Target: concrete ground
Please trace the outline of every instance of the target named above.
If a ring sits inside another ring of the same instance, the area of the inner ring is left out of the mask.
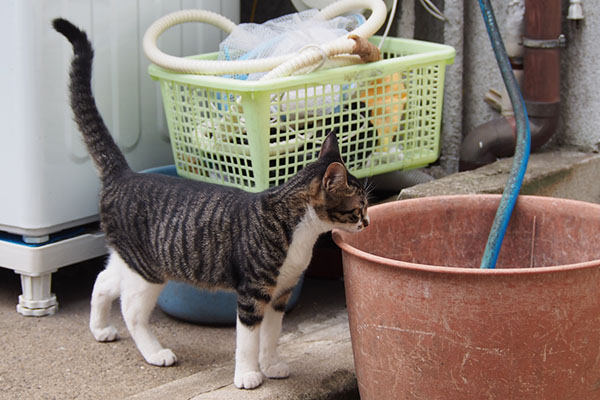
[[[53,277],[53,291],[57,296],[60,308],[56,315],[41,318],[24,317],[16,313],[15,308],[20,290],[20,278],[11,270],[0,268],[0,340],[2,351],[0,359],[0,399],[206,399],[358,399],[345,306],[343,281],[306,278],[298,305],[285,317],[280,349],[290,363],[292,375],[286,380],[267,380],[258,390],[240,391],[232,386],[235,336],[234,328],[201,326],[177,320],[156,309],[151,318],[154,331],[164,345],[172,349],[178,357],[178,362],[174,367],[160,368],[145,364],[124,326],[117,303],[113,306],[113,317],[122,339],[112,343],[97,343],[88,331],[89,300],[95,277],[102,267],[103,260],[97,259],[61,269]]]
[[[345,304],[343,282],[339,280],[306,279],[298,305],[284,318],[284,330],[280,343],[280,350],[290,363],[292,370],[290,378],[283,380],[268,380],[258,389],[251,391],[239,391],[232,386],[235,333],[233,327],[206,327],[175,320],[157,309],[152,316],[152,324],[158,337],[177,354],[179,361],[174,367],[160,368],[146,364],[135,347],[125,328],[116,304],[112,314],[123,338],[113,343],[96,343],[88,331],[89,299],[93,282],[102,265],[98,260],[60,269],[53,277],[53,290],[60,303],[59,312],[54,316],[39,318],[24,318],[14,311],[21,288],[18,276],[9,270],[0,268],[0,399],[167,399],[171,400],[184,399],[358,399]],[[532,155],[521,193],[560,197],[600,203],[600,185],[593,185],[600,170],[600,155],[575,152],[547,152]],[[457,174],[406,189],[400,195],[401,199],[451,194],[474,193],[501,193],[513,159],[505,159],[473,171]]]

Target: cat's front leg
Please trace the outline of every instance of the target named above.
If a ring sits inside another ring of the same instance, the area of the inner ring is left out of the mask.
[[[260,323],[251,325],[246,324],[240,320],[239,311],[236,326],[236,349],[235,362],[234,385],[240,389],[252,389],[257,387],[262,383],[264,379],[263,375],[260,371],[258,362],[259,346]]]
[[[260,344],[259,361],[262,372],[269,378],[288,378],[290,371],[288,364],[279,357],[277,350],[277,346],[282,327],[282,321],[286,304],[289,298],[289,294],[280,297],[272,304],[266,307],[261,327],[260,338]]]
[[[259,339],[264,312],[271,297],[251,287],[246,292],[238,293],[238,314],[236,326],[236,353],[234,382],[235,386],[241,389],[252,389],[258,387],[264,381],[264,376],[260,370],[259,365]]]

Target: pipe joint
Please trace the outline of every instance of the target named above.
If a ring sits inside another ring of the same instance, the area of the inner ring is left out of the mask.
[[[559,114],[560,102],[549,102],[531,101],[525,100],[526,107],[527,111],[529,117],[538,117],[545,118],[552,117]]]
[[[529,117],[531,136],[531,145],[534,150],[541,147],[550,140],[556,130],[558,123],[560,104],[560,102],[545,103],[541,102],[526,101],[526,106]]]

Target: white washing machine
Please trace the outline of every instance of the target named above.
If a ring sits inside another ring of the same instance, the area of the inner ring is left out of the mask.
[[[196,8],[215,11],[237,22],[240,11],[239,0],[208,1],[172,0],[149,1],[132,0],[7,0],[0,3],[0,119],[0,264],[21,275],[23,293],[19,298],[17,309],[21,314],[40,316],[54,313],[57,308],[56,298],[51,292],[51,274],[61,267],[101,255],[106,252],[103,234],[97,230],[99,180],[74,123],[68,101],[67,81],[72,51],[70,44],[51,27],[51,19],[61,16],[87,31],[95,49],[93,88],[101,114],[133,169],[139,170],[172,163],[172,156],[159,87],[147,74],[148,61],[143,54],[141,43],[145,30],[156,19],[174,10]],[[225,34],[216,28],[203,24],[186,24],[171,29],[162,36],[158,47],[171,55],[188,55],[216,51]]]

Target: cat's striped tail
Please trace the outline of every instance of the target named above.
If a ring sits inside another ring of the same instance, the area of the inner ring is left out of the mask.
[[[74,54],[71,66],[69,87],[71,108],[74,114],[74,119],[83,135],[88,151],[94,161],[102,179],[120,174],[129,169],[126,159],[116,144],[109,132],[97,108],[91,87],[92,63],[94,52],[85,32],[81,30],[65,19],[60,18],[53,20],[53,28],[66,37],[72,45]]]

